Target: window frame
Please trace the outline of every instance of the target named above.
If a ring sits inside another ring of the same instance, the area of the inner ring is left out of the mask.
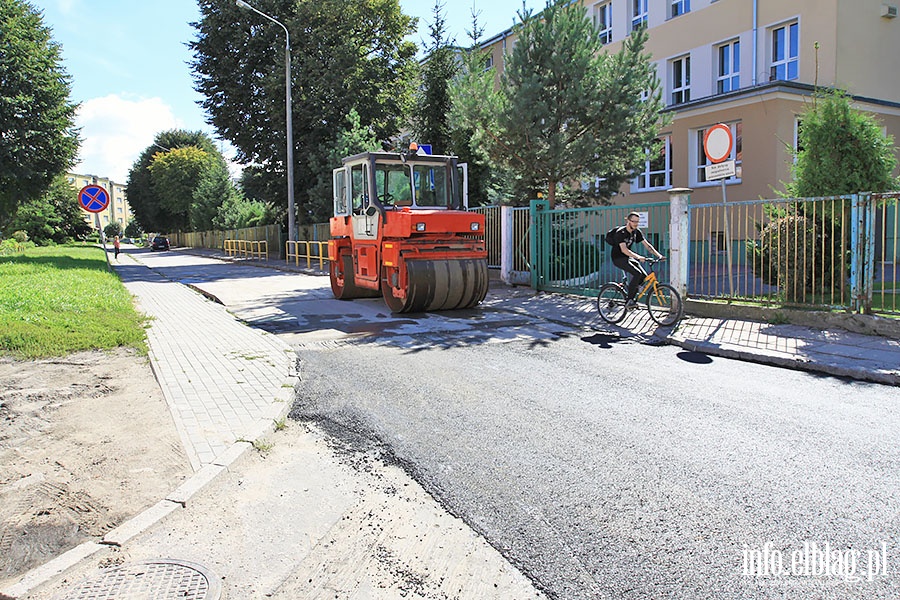
[[[670,5],[670,18],[674,18],[691,12],[690,0],[671,0]]]
[[[722,94],[734,91],[740,89],[740,39],[734,39],[716,45],[716,94]],[[723,51],[727,49],[730,57],[723,60]],[[725,64],[726,59],[729,72],[723,73],[723,68]],[[728,89],[724,89],[727,83]]]
[[[631,0],[631,23],[630,30],[635,31],[641,27],[647,27],[648,23],[648,0]]]
[[[706,131],[715,124],[711,124],[700,128],[690,130],[691,139],[690,156],[692,165],[691,172],[691,187],[707,187],[721,184],[721,180],[709,181],[705,180],[705,167],[710,164],[703,149],[703,143]],[[733,144],[730,155],[726,160],[735,160],[735,176],[724,179],[727,185],[742,183],[742,134],[743,124],[742,120],[735,120],[724,123],[730,127],[733,140]]]
[[[799,26],[799,20],[795,19],[769,28],[768,32],[769,44],[769,81],[793,81],[799,78],[800,31]],[[783,32],[783,38],[779,45],[779,32]],[[783,69],[783,76],[779,76],[778,71]],[[793,76],[790,75],[793,68]],[[783,48],[778,47],[783,44]]]
[[[669,106],[674,106],[690,102],[691,80],[691,57],[689,53],[669,60]],[[681,73],[681,80],[680,85],[676,84],[676,71],[677,65],[680,65]],[[676,100],[677,95],[680,99]]]
[[[611,43],[613,40],[612,0],[603,1],[595,3],[592,7],[592,20],[594,28],[601,43],[605,45]],[[601,11],[605,17],[605,27],[601,29],[598,22],[598,17]]]
[[[673,178],[672,151],[672,134],[668,133],[659,136],[658,140],[662,142],[660,149],[660,157],[663,160],[662,169],[653,169],[653,160],[649,155],[649,149],[644,151],[646,158],[641,169],[631,183],[632,193],[639,193],[671,189]],[[652,177],[663,175],[663,183],[660,185],[651,185]]]

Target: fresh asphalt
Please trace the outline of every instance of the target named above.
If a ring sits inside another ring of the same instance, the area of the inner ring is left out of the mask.
[[[243,327],[251,337],[265,339],[266,351],[272,352],[273,382],[282,390],[285,381],[295,376],[284,351],[288,346],[308,352],[375,335],[388,336],[396,347],[421,353],[424,327],[428,344],[441,344],[450,349],[492,340],[518,341],[528,340],[532,343],[557,339],[561,328],[588,327],[594,332],[586,336],[601,344],[628,338],[653,343],[669,340],[714,352],[716,345],[731,353],[751,350],[767,362],[800,357],[804,368],[815,367],[816,357],[824,354],[841,357],[849,371],[843,375],[890,374],[890,367],[900,363],[896,340],[846,335],[831,331],[826,338],[805,332],[806,338],[796,335],[780,335],[781,327],[728,321],[715,325],[689,319],[686,324],[701,328],[695,339],[678,339],[670,332],[655,330],[648,322],[636,320],[614,330],[599,328],[588,301],[549,294],[534,294],[526,289],[494,286],[483,310],[467,315],[430,315],[423,318],[391,318],[377,299],[352,303],[352,310],[347,310],[348,304],[332,300],[325,277],[301,277],[273,269],[258,269],[246,264],[223,263],[204,257],[176,257],[174,253],[143,257],[152,267],[152,277],[169,292],[190,286],[223,303],[229,311],[253,327]],[[154,367],[164,389],[173,385],[165,381],[160,359],[170,339],[161,334],[150,338]],[[164,322],[183,302],[163,302],[164,308],[150,310],[143,291],[132,288],[144,310]],[[203,468],[222,466],[208,456],[196,450],[194,461]],[[127,284],[153,286],[150,273],[132,278],[123,272]],[[237,424],[238,429],[252,427],[269,418],[270,412]],[[193,429],[183,426],[182,436],[207,435],[203,428]],[[212,349],[220,355],[228,356],[227,344]],[[184,359],[190,364],[191,355],[203,355],[205,350],[189,351]],[[827,339],[828,352],[817,354],[816,350]],[[277,333],[280,344],[260,332]],[[214,379],[220,375],[201,376],[199,370],[190,377]],[[311,301],[319,305],[316,311],[304,311]],[[879,357],[872,365],[865,362],[872,355]],[[234,396],[243,396],[241,387],[232,392]],[[229,314],[217,307],[220,314],[234,321]],[[603,543],[591,550],[602,554]],[[217,315],[214,328],[224,324]],[[178,336],[178,326],[167,335]],[[198,322],[198,313],[186,319]],[[246,356],[247,361],[265,363]],[[203,339],[203,333],[189,335]],[[239,338],[229,344],[244,343]],[[678,488],[667,491],[671,496]]]

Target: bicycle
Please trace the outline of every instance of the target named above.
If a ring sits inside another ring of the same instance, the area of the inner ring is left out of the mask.
[[[645,297],[644,302],[652,320],[662,326],[670,326],[678,322],[683,317],[683,303],[680,295],[671,285],[659,282],[654,271],[650,270],[634,300],[635,305]],[[615,324],[623,320],[629,310],[626,306],[628,274],[624,275],[622,283],[614,282],[609,282],[601,286],[597,299],[597,308],[600,317],[609,324]],[[651,266],[662,259],[647,258],[645,262]]]

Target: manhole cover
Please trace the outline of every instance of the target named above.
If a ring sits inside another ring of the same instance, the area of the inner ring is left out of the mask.
[[[203,566],[185,561],[166,559],[160,559],[136,563],[106,570],[101,575],[89,579],[81,583],[74,589],[66,593],[60,600],[104,600],[108,599],[125,600],[167,600],[171,599],[216,600],[220,599],[221,589],[219,579]]]

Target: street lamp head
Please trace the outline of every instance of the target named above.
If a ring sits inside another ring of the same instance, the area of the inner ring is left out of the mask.
[[[243,0],[236,0],[236,5],[239,7],[252,10],[252,7]]]

